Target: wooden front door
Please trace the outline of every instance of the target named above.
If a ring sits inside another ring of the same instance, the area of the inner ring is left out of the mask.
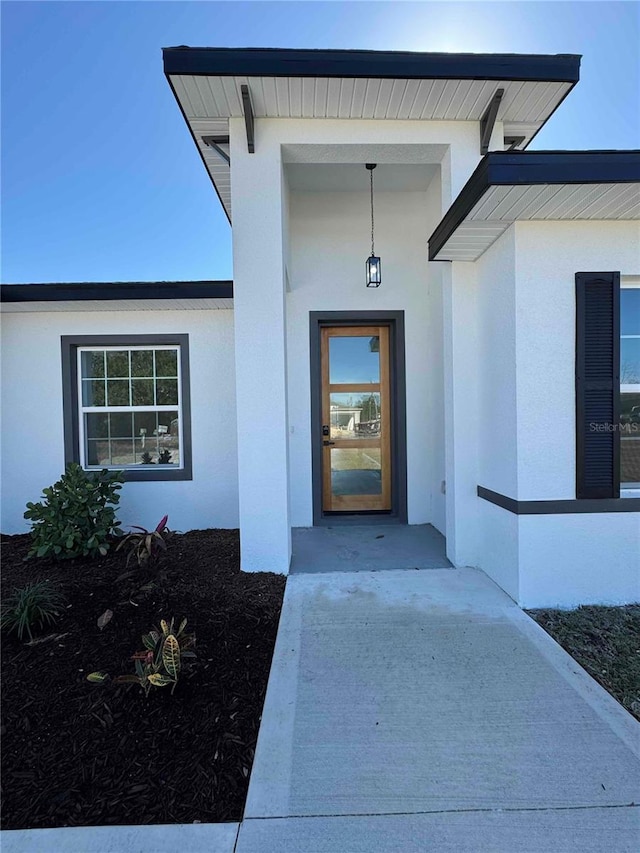
[[[322,440],[322,504],[324,512],[350,512],[389,511],[391,507],[391,416],[389,325],[335,326],[321,328]]]

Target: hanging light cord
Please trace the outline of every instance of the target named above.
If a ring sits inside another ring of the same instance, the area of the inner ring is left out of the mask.
[[[374,246],[374,210],[373,187],[373,169],[370,169],[370,188],[371,210],[371,255],[374,256],[375,255]]]

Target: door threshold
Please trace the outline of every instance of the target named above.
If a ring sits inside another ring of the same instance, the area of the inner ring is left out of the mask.
[[[321,518],[314,520],[313,527],[330,527],[341,526],[396,525],[407,524],[406,520],[401,519],[397,516],[392,516],[382,513],[377,514],[349,514],[323,515]]]

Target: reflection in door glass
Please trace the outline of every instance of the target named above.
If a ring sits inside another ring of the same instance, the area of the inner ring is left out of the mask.
[[[368,393],[330,393],[330,423],[332,439],[351,439],[379,437],[381,430],[381,401],[379,392],[372,392]]]
[[[348,449],[332,448],[331,453],[331,488],[334,496],[357,495],[380,495],[382,490],[381,475],[381,452],[379,448]]]
[[[358,336],[356,337],[329,337],[329,344],[330,384],[380,383],[379,349],[379,336]]]

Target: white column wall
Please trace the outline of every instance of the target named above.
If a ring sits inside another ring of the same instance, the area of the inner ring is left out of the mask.
[[[476,565],[478,560],[479,512],[475,496],[477,479],[478,377],[477,345],[476,274],[475,264],[453,262],[437,264],[441,269],[443,322],[443,378],[446,515],[445,525],[448,557],[454,565]],[[480,160],[479,125],[469,127],[470,135],[466,145],[451,145],[442,160],[441,216],[447,212]],[[502,127],[494,129],[493,141],[497,141]]]
[[[432,364],[441,377],[430,386],[424,375],[443,323],[432,314],[441,310],[441,270],[427,271],[427,238],[435,226],[480,159],[478,123],[452,122],[261,119],[256,122],[256,154],[248,155],[243,120],[230,120],[233,218],[240,507],[243,568],[286,571],[290,550],[290,526],[311,524],[308,310],[367,310],[373,306],[393,310],[407,305],[406,330],[413,361],[407,390],[410,443],[422,452],[412,451],[408,489],[410,523],[433,520],[444,530],[444,496],[439,489],[444,478],[444,456],[442,446],[438,458],[437,435],[442,436],[444,417],[433,408],[442,404],[444,365]],[[337,287],[356,245],[347,246],[362,212],[356,203],[352,222],[338,234],[329,201],[317,225],[319,232],[304,236],[323,249],[319,265],[329,271],[341,266],[342,274],[325,275],[319,289],[311,274],[308,291],[303,298],[296,266],[296,228],[304,229],[304,218],[310,214],[291,198],[291,234],[282,224],[288,200],[281,183],[282,162],[334,163],[435,163],[445,158],[446,177],[439,200],[426,216],[421,210],[415,223],[407,219],[400,235],[401,208],[393,216],[398,245],[413,241],[414,248],[406,256],[393,246],[383,249],[381,228],[377,232],[385,279],[378,294],[359,285],[365,256],[358,247],[358,290],[353,296]],[[269,413],[269,438],[257,434],[247,421],[259,402]],[[401,269],[415,269],[406,280],[391,288],[394,253]],[[414,311],[416,300],[405,295],[420,285],[422,308]],[[284,308],[281,296],[285,279],[290,290]],[[431,436],[424,427],[425,417],[435,423]],[[286,321],[289,331],[288,345],[281,334]],[[290,455],[290,474],[287,470],[287,448]],[[288,498],[286,481],[290,482],[291,502]]]
[[[256,128],[256,153],[248,154],[244,120],[230,119],[230,142],[233,225],[234,295],[239,496],[240,502],[241,568],[245,571],[288,572],[291,553],[288,483],[284,234],[286,212],[283,205],[283,177],[280,145],[276,136],[262,133],[263,124],[258,122]]]
[[[189,334],[193,477],[191,481],[129,482],[122,487],[118,515],[124,525],[155,526],[166,512],[172,529],[184,531],[199,528],[236,528],[239,522],[236,447],[233,314],[232,310],[169,310],[141,311],[67,311],[2,313],[2,512],[0,526],[2,533],[23,533],[30,528],[23,516],[27,501],[39,501],[43,489],[58,480],[64,469],[64,445],[61,350],[61,335],[165,334]]]
[[[515,235],[512,227],[481,256],[477,263],[478,320],[479,326],[478,356],[479,374],[479,429],[478,484],[497,492],[513,497],[517,496],[517,460],[518,456],[517,433],[516,301],[515,278]]]
[[[477,484],[507,496],[515,496],[517,492],[517,383],[516,348],[515,233],[512,227],[477,260],[478,326],[478,378],[479,412]],[[479,533],[478,564],[517,601],[519,595],[518,517],[477,497]]]
[[[427,366],[430,377],[427,402],[428,419],[426,423],[427,431],[423,452],[427,453],[430,461],[429,472],[430,513],[429,522],[444,535],[446,535],[446,493],[445,429],[444,380],[444,316],[443,293],[443,264],[429,263],[427,267],[427,325],[426,332],[427,354]],[[440,180],[433,180],[427,195],[427,215],[430,222],[439,222],[441,217],[442,195],[442,179],[440,175]]]
[[[478,509],[476,495],[477,472],[478,422],[477,292],[476,271],[474,264],[456,262],[446,265],[443,271],[444,345],[445,466],[446,470],[446,524],[447,556],[455,566],[476,566],[478,555]]]

